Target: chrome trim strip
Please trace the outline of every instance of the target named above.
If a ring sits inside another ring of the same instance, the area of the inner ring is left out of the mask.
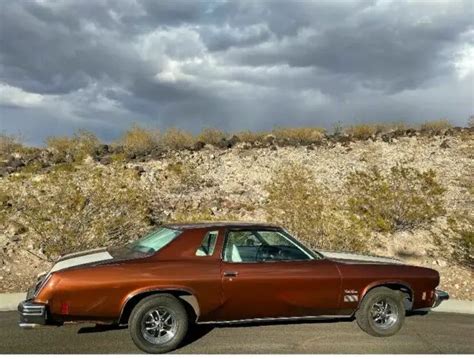
[[[18,323],[19,327],[23,329],[32,329],[37,328],[41,326],[40,324],[28,323]]]
[[[197,324],[236,324],[258,322],[267,322],[280,321],[303,320],[320,320],[341,318],[349,318],[353,315],[322,315],[318,316],[311,316],[289,317],[273,317],[246,319],[235,320],[223,321],[198,321]]]
[[[23,309],[22,314],[27,315],[42,315],[44,312],[44,310],[40,309]]]
[[[22,302],[21,307],[20,313],[24,316],[43,316],[45,312],[45,305],[32,303],[28,303]]]

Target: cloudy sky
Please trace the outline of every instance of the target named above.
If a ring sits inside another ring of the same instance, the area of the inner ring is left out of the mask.
[[[346,124],[373,121],[398,121],[421,122],[432,119],[445,118],[463,126],[474,112],[474,1],[439,0],[409,1],[361,0],[278,1],[108,0],[17,1],[0,0],[0,132],[21,133],[29,143],[40,143],[46,136],[72,133],[77,128],[93,129],[103,140],[111,140],[133,122],[160,128],[179,127],[195,132],[204,127],[218,127],[228,131],[244,129],[270,129],[276,126],[323,126],[331,129],[337,121]]]

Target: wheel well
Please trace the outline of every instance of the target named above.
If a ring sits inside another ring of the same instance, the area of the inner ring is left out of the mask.
[[[141,293],[135,295],[127,301],[123,308],[119,318],[118,323],[123,325],[128,323],[129,318],[134,307],[143,299],[152,295],[159,294],[170,294],[176,297],[184,306],[190,319],[190,322],[195,322],[199,316],[200,312],[198,303],[196,297],[190,293],[184,290],[155,290],[153,291],[148,291]]]
[[[402,293],[403,297],[403,302],[405,309],[405,310],[409,311],[412,309],[413,303],[413,295],[412,291],[408,286],[398,283],[384,283],[370,288],[364,295],[364,297],[371,291],[377,288],[383,287],[388,288],[392,290],[399,291]]]

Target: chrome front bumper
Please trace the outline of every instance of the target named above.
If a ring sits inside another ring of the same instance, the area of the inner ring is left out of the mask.
[[[47,324],[48,320],[48,313],[46,305],[42,304],[34,303],[30,300],[26,300],[21,302],[18,306],[18,310],[20,317],[19,326],[22,328],[33,328],[38,326]]]
[[[432,308],[438,307],[442,302],[449,299],[449,294],[445,291],[439,290],[435,290],[435,293],[434,298],[435,296],[434,302],[432,306]]]

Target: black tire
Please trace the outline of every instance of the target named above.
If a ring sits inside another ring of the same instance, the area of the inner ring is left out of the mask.
[[[392,290],[385,287],[379,287],[368,292],[363,299],[355,315],[358,324],[361,329],[372,336],[381,337],[391,336],[397,333],[401,328],[404,322],[405,316],[405,309],[403,303],[403,296],[401,292]],[[383,303],[387,303],[389,309],[385,311],[378,308],[385,308]],[[380,310],[383,314],[378,314]]]
[[[133,341],[138,348],[145,352],[154,354],[165,353],[174,350],[183,341],[188,329],[188,316],[184,305],[175,296],[168,294],[156,294],[142,299],[134,308],[129,319],[129,330]],[[161,319],[154,322],[154,315],[158,311],[169,313],[172,320],[169,321],[174,325],[163,324],[162,325]],[[171,330],[149,328],[145,329],[145,322],[149,322],[152,319],[152,326],[156,324],[156,328],[164,328],[163,325],[168,325]],[[160,341],[164,342],[152,342],[152,340]],[[166,333],[162,337],[160,333]],[[167,341],[167,336],[171,336]],[[159,320],[161,324],[157,324]]]

